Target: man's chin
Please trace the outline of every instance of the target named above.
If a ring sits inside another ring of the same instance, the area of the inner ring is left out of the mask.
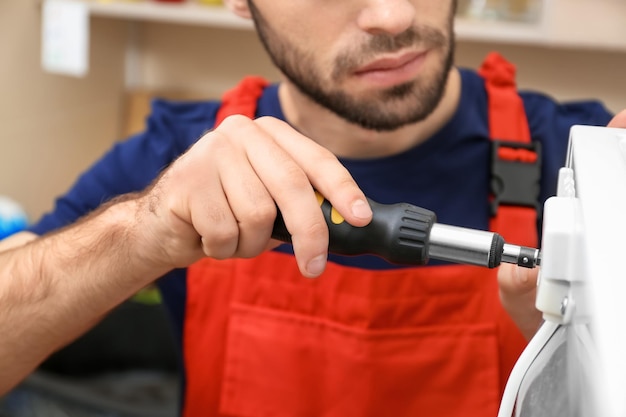
[[[412,124],[422,121],[425,118],[420,114],[402,114],[392,113],[387,111],[385,116],[379,112],[375,112],[370,109],[367,111],[356,111],[350,115],[338,115],[343,118],[343,119],[364,129],[379,132],[392,132]]]

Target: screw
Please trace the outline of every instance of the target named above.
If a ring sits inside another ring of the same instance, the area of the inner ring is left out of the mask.
[[[569,300],[567,296],[565,297],[564,297],[561,303],[560,311],[563,316],[565,315],[569,302]]]

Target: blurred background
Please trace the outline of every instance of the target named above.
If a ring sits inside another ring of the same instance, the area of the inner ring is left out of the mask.
[[[156,95],[179,97],[216,97],[246,74],[255,73],[274,79],[277,75],[249,25],[225,12],[220,5],[202,3],[217,0],[188,0],[183,2],[91,1],[89,71],[83,79],[45,73],[41,68],[41,0],[1,0],[0,8],[0,81],[2,96],[0,103],[0,193],[17,200],[32,219],[49,209],[54,197],[66,190],[78,173],[85,169],[115,141],[142,127],[143,115],[150,97]],[[626,90],[622,80],[626,66],[626,1],[616,0],[460,0],[456,60],[459,66],[477,67],[489,50],[498,50],[518,66],[519,87],[543,91],[561,100],[599,98],[614,111],[626,107]],[[153,9],[147,8],[135,9],[147,2]]]
[[[19,205],[21,218],[36,220],[85,168],[89,166],[114,143],[141,129],[153,97],[181,99],[217,98],[243,76],[254,73],[274,80],[278,77],[249,24],[225,11],[219,0],[156,1],[84,0],[89,14],[89,69],[84,78],[48,73],[41,68],[42,0],[0,0],[0,195]],[[626,107],[626,89],[623,79],[626,70],[626,1],[618,0],[458,0],[456,64],[460,66],[477,67],[489,51],[496,50],[517,65],[520,88],[541,91],[560,100],[598,99],[615,112]],[[51,358],[24,385],[0,401],[0,416],[175,416],[179,399],[176,355],[158,293],[149,289],[123,305],[91,332]]]

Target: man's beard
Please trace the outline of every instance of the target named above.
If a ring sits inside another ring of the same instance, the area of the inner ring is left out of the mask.
[[[373,35],[367,44],[356,50],[350,50],[337,57],[331,76],[332,82],[338,82],[378,54],[388,52],[394,52],[413,45],[424,46],[433,51],[438,49],[444,52],[438,64],[440,68],[430,79],[423,78],[397,85],[382,91],[375,98],[367,100],[355,97],[340,89],[325,89],[325,83],[311,63],[315,62],[314,51],[308,52],[301,50],[286,39],[282,39],[269,25],[252,0],[248,0],[249,6],[260,39],[274,64],[300,91],[321,106],[350,122],[369,130],[382,131],[392,131],[408,124],[419,122],[428,117],[439,104],[443,96],[449,73],[453,64],[454,46],[452,27],[453,10],[448,22],[448,37],[439,31],[428,27],[411,28],[397,36],[385,35]]]

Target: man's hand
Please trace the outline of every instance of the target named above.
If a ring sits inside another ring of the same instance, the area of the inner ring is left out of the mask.
[[[325,267],[328,249],[328,230],[313,189],[326,197],[348,222],[356,226],[365,226],[371,219],[371,210],[363,194],[350,175],[333,154],[310,139],[305,137],[280,120],[267,117],[251,120],[242,116],[230,116],[216,129],[205,135],[186,153],[177,160],[140,199],[140,221],[147,226],[145,242],[157,242],[159,246],[147,246],[149,259],[168,262],[171,267],[185,266],[204,256],[220,259],[235,257],[254,257],[275,243],[270,240],[278,205],[291,235],[298,265],[304,276],[311,277],[319,276]]]
[[[3,338],[0,344],[0,396],[20,380],[50,353],[79,336],[115,306],[172,268],[186,266],[204,256],[223,258],[256,256],[272,244],[271,234],[278,204],[292,238],[299,268],[306,277],[320,275],[325,267],[328,248],[328,229],[315,196],[314,188],[328,198],[346,220],[356,226],[366,225],[373,216],[365,197],[347,171],[331,153],[278,119],[264,118],[253,121],[241,116],[227,118],[220,127],[207,134],[176,161],[145,192],[122,196],[66,228],[38,239],[31,234],[23,234],[0,246],[0,262],[3,278],[0,282],[0,332]]]
[[[538,268],[532,270],[515,266],[510,264],[503,264],[499,267],[498,276],[498,280],[500,291],[500,297],[503,305],[523,334],[528,340],[532,337],[540,325],[542,318],[541,313],[535,307],[536,288],[537,284]],[[626,128],[626,110],[623,110],[612,119],[607,127]]]

